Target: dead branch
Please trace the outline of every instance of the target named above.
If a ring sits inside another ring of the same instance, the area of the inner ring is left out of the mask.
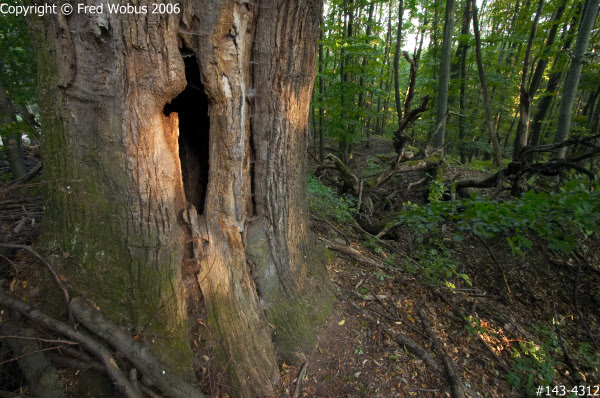
[[[133,365],[137,369],[162,392],[171,398],[204,398],[205,396],[192,385],[175,375],[172,371],[150,352],[148,348],[133,338],[126,330],[107,319],[97,310],[80,297],[71,300],[70,307],[73,313],[86,328],[103,339],[126,357]]]
[[[507,297],[509,302],[512,303],[511,295],[511,291],[506,277],[506,273],[503,266],[501,264],[496,258],[491,249],[485,240],[478,235],[474,233],[472,234],[483,244],[494,263],[501,273],[505,286],[507,290]]]
[[[0,191],[0,197],[10,190],[17,188],[21,185],[26,183],[38,175],[41,171],[44,163],[40,162],[30,170],[27,174],[4,185]]]
[[[438,365],[428,352],[411,339],[410,337],[401,333],[393,331],[386,325],[378,320],[352,301],[347,301],[351,306],[365,317],[379,326],[386,335],[387,335],[407,351],[415,355],[425,362],[429,367],[436,371],[440,370]]]
[[[494,188],[498,191],[501,184],[500,180],[508,180],[512,182],[513,190],[513,195],[518,193],[517,185],[522,177],[528,175],[536,175],[553,176],[560,175],[565,170],[574,170],[587,176],[592,180],[595,175],[592,171],[580,165],[580,162],[600,154],[600,147],[592,147],[592,149],[586,153],[565,159],[553,159],[546,162],[529,164],[525,161],[513,162],[492,175],[488,177],[480,179],[466,179],[460,180],[454,183],[454,190],[462,197],[466,196],[464,190],[466,188]],[[600,135],[584,138],[574,137],[569,139],[561,143],[536,147],[523,147],[519,159],[523,159],[529,154],[536,152],[551,152],[559,148],[588,142],[596,138]]]
[[[458,375],[455,367],[452,361],[445,352],[430,326],[427,317],[425,310],[421,306],[419,313],[422,322],[423,328],[431,341],[433,347],[437,354],[441,357],[444,368],[445,369],[446,377],[451,387],[452,397],[457,398],[465,398],[465,394],[462,383]]]
[[[586,137],[580,137],[578,136],[572,137],[562,142],[553,144],[537,146],[525,146],[520,149],[519,158],[520,162],[524,160],[526,155],[533,153],[548,152],[552,152],[560,148],[580,144],[588,144],[592,142],[598,138],[600,138],[600,134],[595,134],[597,135]]]
[[[582,373],[569,353],[567,346],[562,334],[561,327],[558,314],[556,307],[556,303],[553,302],[553,307],[555,315],[555,320],[554,324],[556,329],[558,340],[563,352],[563,356],[566,364],[570,367],[572,371],[573,379],[577,384],[585,384],[586,381]]]
[[[9,321],[4,321],[0,327],[0,331],[5,334],[18,336],[20,338],[10,337],[4,337],[6,341],[12,349],[16,360],[25,377],[30,384],[32,395],[43,398],[63,398],[64,394],[56,370],[46,359],[32,329],[27,329],[22,327],[16,323]]]
[[[511,371],[504,362],[490,346],[485,342],[481,336],[477,332],[477,338],[483,345],[496,361],[502,370],[507,374]],[[450,307],[452,311],[458,314],[458,318],[463,322],[469,326],[471,326],[467,320],[467,318],[463,312],[447,298],[443,294],[437,290],[434,290],[437,295]]]
[[[326,223],[339,234],[343,237],[347,244],[350,244],[351,242],[349,238],[339,229],[336,227],[330,222],[328,220],[317,217],[312,214],[309,216],[317,221],[318,221]]]
[[[325,243],[326,247],[330,249],[348,256],[352,258],[356,261],[360,263],[370,266],[376,267],[382,269],[388,269],[387,266],[371,259],[350,246],[344,246],[338,245],[323,238],[319,236],[319,239]]]
[[[6,296],[2,286],[0,286],[0,305],[18,312],[22,314],[34,322],[42,326],[55,331],[73,340],[78,342],[86,349],[95,355],[102,363],[106,369],[109,376],[119,391],[127,398],[142,398],[142,395],[136,393],[127,378],[115,362],[114,358],[107,348],[86,334],[75,330],[68,324],[57,320],[46,315],[23,302]]]
[[[319,176],[321,172],[325,169],[329,168],[333,168],[339,172],[343,182],[344,182],[344,189],[345,189],[352,193],[353,196],[357,197],[359,192],[359,180],[350,170],[339,158],[334,155],[330,153],[325,158],[324,164],[319,166],[315,172],[315,175]]]

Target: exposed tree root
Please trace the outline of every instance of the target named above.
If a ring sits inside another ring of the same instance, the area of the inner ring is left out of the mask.
[[[175,398],[201,398],[205,397],[195,387],[177,376],[154,356],[147,347],[133,338],[126,330],[107,319],[97,310],[80,297],[75,297],[69,305],[73,313],[86,328],[106,341],[123,355],[154,385],[167,396]]]
[[[304,379],[306,375],[308,363],[309,362],[305,362],[302,366],[302,367],[298,376],[294,392],[292,397],[294,398],[298,398],[300,391],[301,384]]]
[[[67,337],[72,340],[79,342],[83,347],[95,355],[102,363],[106,369],[109,376],[119,391],[127,398],[143,398],[135,390],[123,372],[116,363],[113,356],[107,348],[88,335],[74,329],[68,324],[57,320],[46,315],[23,302],[9,297],[4,294],[3,288],[0,288],[0,305],[7,308],[14,310],[22,314],[34,322],[42,326],[55,331]]]

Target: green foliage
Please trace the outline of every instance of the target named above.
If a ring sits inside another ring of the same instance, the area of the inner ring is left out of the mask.
[[[385,167],[379,159],[373,157],[369,157],[368,159],[367,157],[367,166],[363,172],[363,176],[368,177],[378,174],[383,171]]]
[[[528,392],[533,392],[536,386],[547,386],[551,384],[557,373],[556,367],[559,362],[552,357],[558,352],[558,341],[554,326],[552,328],[542,327],[535,327],[537,331],[545,337],[543,344],[539,346],[532,342],[528,341],[519,341],[518,348],[512,347],[511,357],[514,359],[511,370],[507,376],[507,382],[514,388],[519,391]]]
[[[391,279],[391,276],[387,274],[382,270],[380,269],[378,269],[374,271],[374,276],[381,281],[383,281],[387,279]]]
[[[440,179],[435,179],[430,182],[429,189],[429,193],[428,200],[431,202],[438,202],[443,199],[443,196],[446,190],[446,188],[443,182],[444,181],[438,180]]]
[[[342,198],[338,196],[334,190],[326,186],[316,177],[309,175],[307,179],[308,193],[308,206],[310,211],[317,216],[321,218],[328,218],[333,219],[339,222],[349,222],[353,219],[352,215],[355,210],[356,204],[356,200],[351,197]]]
[[[579,245],[578,239],[586,239],[600,232],[600,180],[596,179],[590,188],[581,179],[574,179],[567,182],[559,192],[546,193],[530,190],[514,200],[502,201],[495,201],[472,199],[450,202],[433,202],[423,206],[407,205],[394,222],[402,222],[418,234],[423,234],[436,230],[441,222],[455,222],[459,230],[466,232],[472,232],[485,239],[501,236],[505,237],[514,254],[523,256],[525,252],[533,248],[532,234],[542,238],[550,249],[569,255]]]
[[[600,374],[600,356],[595,355],[590,348],[590,343],[586,342],[582,342],[579,347],[577,351],[577,356],[582,363],[594,374]]]
[[[472,335],[483,334],[487,333],[487,332],[486,328],[481,325],[481,320],[475,315],[470,315],[464,318],[469,323],[466,327],[468,333]]]
[[[467,284],[472,285],[468,275],[458,272],[459,263],[452,258],[453,251],[446,247],[442,240],[438,239],[431,239],[428,246],[420,245],[417,251],[416,258],[419,266],[417,267],[410,261],[406,259],[405,267],[408,271],[414,273],[421,272],[426,279],[431,283],[436,285],[445,284],[446,286],[454,288],[454,284],[450,282],[450,278],[459,277],[463,279]]]
[[[23,133],[30,131],[31,127],[22,121],[10,105],[25,106],[35,106],[36,99],[36,66],[33,52],[27,28],[26,19],[22,16],[16,16],[8,13],[2,15],[0,26],[0,89],[3,90],[9,102],[9,109],[0,109],[3,116],[3,123],[0,127],[0,136],[19,136]],[[23,5],[22,0],[15,0],[12,5]],[[19,121],[11,122],[15,119]]]

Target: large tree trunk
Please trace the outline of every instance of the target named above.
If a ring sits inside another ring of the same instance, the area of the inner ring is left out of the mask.
[[[183,1],[180,14],[153,14],[149,4],[147,15],[85,14],[46,16],[32,21],[38,44],[41,113],[44,130],[45,179],[50,183],[43,237],[46,244],[69,253],[69,265],[62,270],[74,287],[91,298],[108,316],[148,339],[153,350],[180,373],[191,377],[192,354],[188,336],[188,317],[194,321],[200,292],[204,299],[211,336],[215,339],[217,357],[226,368],[237,395],[253,397],[272,394],[279,377],[276,351],[287,361],[298,360],[314,343],[314,324],[325,317],[331,298],[327,276],[308,238],[305,178],[309,104],[314,80],[321,2],[317,0],[261,1],[260,10],[254,4],[219,1]]]

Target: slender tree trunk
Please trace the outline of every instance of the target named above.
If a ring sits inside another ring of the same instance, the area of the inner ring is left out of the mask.
[[[598,13],[599,0],[588,0],[587,5],[582,15],[582,20],[579,29],[574,52],[570,67],[565,82],[565,88],[562,95],[557,126],[554,143],[560,143],[568,138],[571,121],[573,104],[577,91],[584,61],[585,53],[587,49],[591,32]],[[556,149],[555,157],[561,159],[565,157],[566,147]]]
[[[9,164],[13,179],[18,179],[22,177],[27,173],[22,146],[21,133],[17,132],[18,133],[9,133],[2,136],[2,140]],[[12,102],[7,93],[1,81],[0,82],[0,126],[16,123],[17,121]]]
[[[531,102],[532,98],[535,93],[530,91],[527,86],[529,73],[529,67],[533,45],[536,35],[538,23],[544,6],[544,0],[539,0],[534,20],[532,24],[524,57],[522,75],[520,89],[520,102],[519,104],[520,116],[514,143],[513,156],[513,161],[518,161],[520,148],[526,146],[528,134],[530,115]]]
[[[369,60],[368,56],[364,55],[362,62],[362,70],[360,80],[360,88],[358,104],[359,109],[362,109],[364,105],[365,91],[365,80],[364,76]],[[370,37],[372,29],[373,14],[375,5],[375,2],[371,2],[369,9],[367,24],[365,35],[366,35],[365,44],[369,44]]]
[[[481,87],[484,108],[488,130],[492,144],[493,154],[493,162],[496,167],[500,167],[502,164],[502,159],[498,139],[495,133],[491,106],[489,100],[488,89],[483,64],[481,52],[481,44],[480,33],[478,23],[477,6],[474,0],[472,0],[473,20],[473,25],[475,40],[476,58]]]
[[[450,70],[452,43],[454,24],[455,0],[446,0],[446,5],[444,27],[444,32],[440,65],[439,87],[437,101],[436,126],[444,121],[435,138],[434,143],[435,147],[440,147],[444,145],[445,139],[445,124],[446,114],[448,107],[448,89],[450,77]]]
[[[384,80],[387,88],[387,77],[389,69],[388,67],[389,63],[389,57],[391,45],[391,12],[392,14],[391,1],[388,8],[388,18],[385,49],[384,52],[384,58],[381,73],[379,88],[380,92],[383,89]],[[381,107],[381,96],[378,96],[377,115],[377,124],[376,135],[383,135],[383,130],[385,126],[385,114],[387,111],[387,100],[383,109]],[[386,88],[385,94],[389,90]]]
[[[438,59],[438,33],[439,17],[439,13],[438,0],[433,0],[434,4],[434,15],[432,27],[432,37],[433,39],[431,44],[433,44],[433,59],[436,60]],[[437,69],[435,63],[432,68],[432,76],[433,80],[437,80]]]
[[[467,68],[468,42],[468,37],[470,33],[471,7],[471,0],[464,0],[464,4],[462,20],[461,38],[458,50],[459,62],[460,89],[459,100],[460,111],[464,116],[466,108],[466,72]],[[465,122],[463,118],[459,118],[459,154],[460,152],[461,163],[465,164],[467,160],[465,145]]]
[[[401,50],[402,32],[403,12],[404,14],[403,4],[403,0],[399,0],[398,18],[397,33],[395,51],[393,64],[394,80],[394,87],[395,101],[396,109],[399,122],[402,118],[402,103],[400,98],[399,77],[399,62]]]
[[[565,24],[561,38],[563,42],[561,49],[554,58],[550,72],[547,85],[544,94],[538,103],[532,126],[532,132],[529,145],[536,146],[540,144],[540,139],[542,135],[543,126],[543,122],[555,98],[554,92],[557,90],[563,75],[562,68],[563,64],[561,60],[565,58],[565,54],[570,48],[579,24],[583,3],[578,2],[572,21],[569,25],[568,32]],[[532,162],[534,154],[532,154],[528,157],[528,161]]]
[[[112,14],[101,20],[88,14],[48,15],[31,21],[37,44],[45,178],[48,183],[43,239],[48,246],[71,254],[61,272],[77,290],[90,297],[105,314],[149,341],[153,351],[182,375],[191,376],[193,356],[189,343],[188,325],[199,318],[198,301],[203,297],[210,334],[219,364],[226,368],[234,395],[250,397],[273,395],[279,376],[276,352],[286,361],[299,363],[299,355],[315,345],[314,325],[324,318],[331,300],[326,273],[308,231],[305,183],[309,104],[315,76],[321,2],[317,0],[262,0],[260,10],[251,3],[182,1],[180,14],[149,14],[141,19]]]
[[[323,64],[323,45],[324,36],[323,27],[323,18],[321,15],[320,22],[319,52],[318,66],[319,80],[319,96],[318,100],[319,106],[319,159],[322,163],[325,157],[324,152],[324,128],[323,124],[324,114],[324,107],[323,103],[324,97],[324,86],[323,71],[324,73]]]

